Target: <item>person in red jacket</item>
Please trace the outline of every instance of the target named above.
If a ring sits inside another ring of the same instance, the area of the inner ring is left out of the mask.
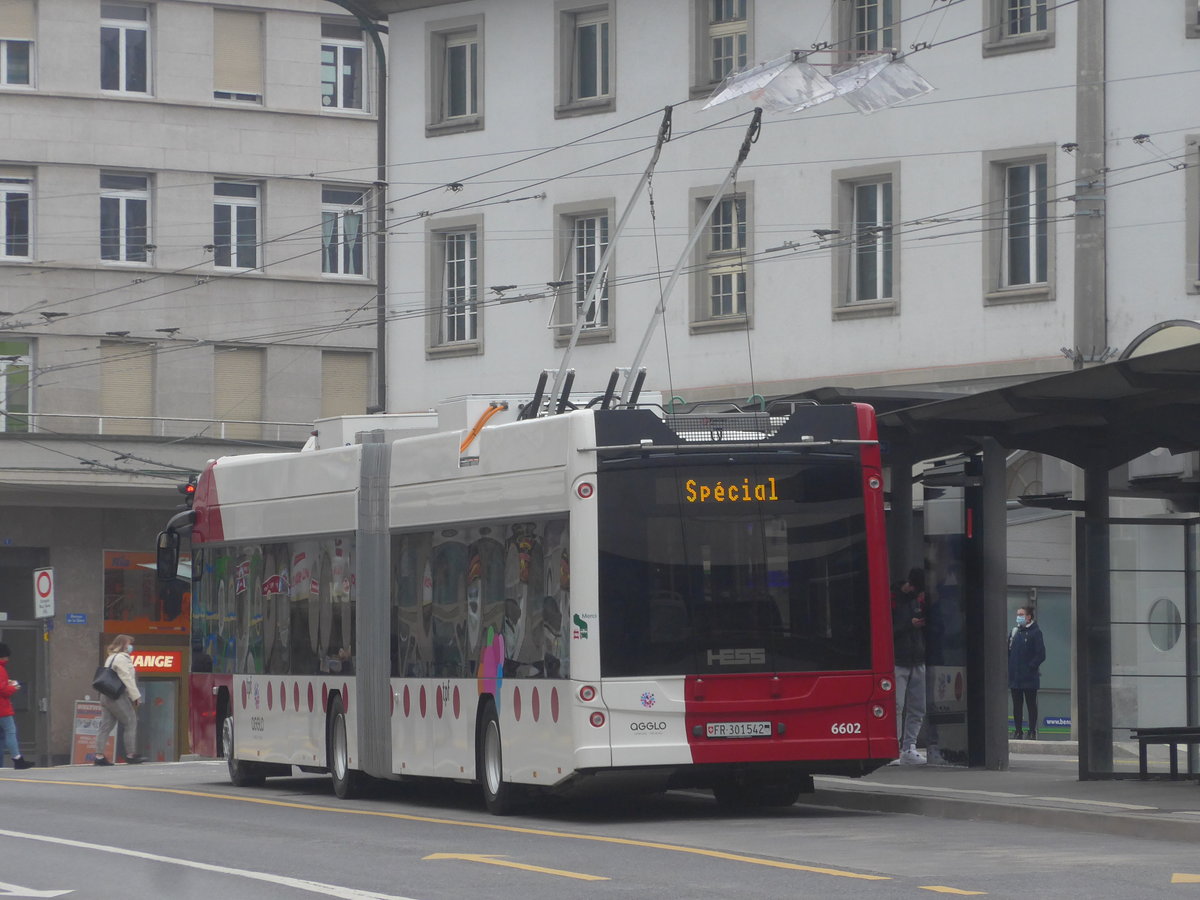
[[[12,758],[14,769],[30,769],[34,764],[29,762],[21,755],[17,733],[14,710],[10,698],[22,688],[18,681],[10,679],[7,670],[10,653],[8,645],[0,641],[0,767],[2,767],[6,750]]]

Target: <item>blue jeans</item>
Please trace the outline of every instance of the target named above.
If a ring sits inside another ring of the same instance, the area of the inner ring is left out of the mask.
[[[0,766],[2,768],[6,749],[9,756],[14,759],[20,755],[15,718],[11,716],[0,717]]]

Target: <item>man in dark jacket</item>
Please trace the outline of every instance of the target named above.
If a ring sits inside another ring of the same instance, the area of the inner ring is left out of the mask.
[[[1044,640],[1039,626],[1034,620],[1033,610],[1030,606],[1017,609],[1016,624],[1009,635],[1008,678],[1013,704],[1014,739],[1024,739],[1023,729],[1022,701],[1028,710],[1029,722],[1028,739],[1036,741],[1038,719],[1037,692],[1040,687],[1040,675],[1039,668],[1046,658]]]
[[[924,719],[926,706],[924,629],[926,624],[927,605],[925,591],[925,574],[923,569],[913,568],[906,579],[892,594],[893,636],[894,640],[897,714],[897,733],[901,751],[898,763],[904,765],[923,765],[926,761],[916,749],[916,741]]]

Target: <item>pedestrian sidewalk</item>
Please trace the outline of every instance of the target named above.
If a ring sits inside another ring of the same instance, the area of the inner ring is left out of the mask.
[[[901,812],[946,818],[1001,822],[1166,840],[1200,842],[1200,785],[1195,778],[1138,780],[1136,745],[1114,747],[1116,772],[1134,776],[1115,780],[1079,781],[1075,742],[1010,741],[1010,769],[1002,771],[946,766],[888,766],[863,778],[817,777],[815,794],[802,796],[802,803],[868,811]],[[1166,765],[1152,756],[1150,772],[1166,772]]]

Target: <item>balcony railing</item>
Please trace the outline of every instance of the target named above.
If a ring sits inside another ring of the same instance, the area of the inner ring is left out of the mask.
[[[312,423],[178,417],[148,417],[75,413],[7,413],[0,417],[0,432],[12,433],[79,435],[102,435],[111,437],[144,436],[247,441],[264,440],[302,443],[312,433]]]

